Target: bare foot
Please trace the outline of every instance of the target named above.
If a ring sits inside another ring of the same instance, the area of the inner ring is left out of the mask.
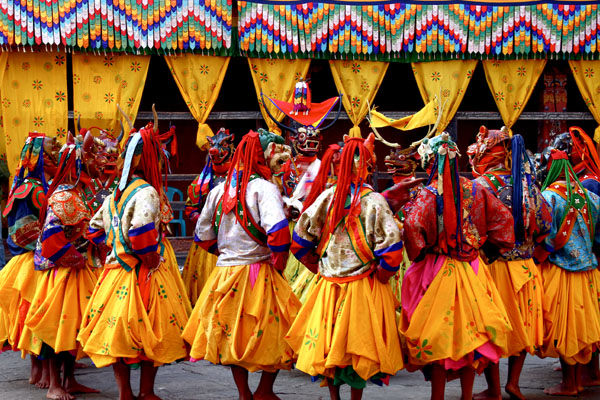
[[[564,387],[562,383],[555,386],[548,388],[544,389],[544,393],[548,395],[574,396],[577,396],[578,392],[579,391],[575,388],[570,388],[565,386]]]
[[[63,388],[59,387],[55,387],[49,389],[46,395],[46,398],[50,399],[59,400],[71,400],[75,399],[75,397],[66,392]]]
[[[600,386],[600,379],[588,373],[582,373],[581,380],[581,385],[585,387],[591,387]]]
[[[511,400],[526,400],[525,396],[521,393],[519,386],[514,386],[510,384],[506,384],[505,389],[506,393],[509,394]]]
[[[50,384],[48,373],[45,371],[43,371],[41,379],[37,382],[35,386],[38,388],[42,389],[46,389],[49,388]]]
[[[501,400],[502,398],[501,394],[496,394],[498,395],[492,394],[490,393],[489,389],[482,392],[473,395],[473,400]]]
[[[90,388],[81,384],[77,382],[73,379],[65,385],[65,388],[67,392],[71,394],[82,393],[97,393],[101,392],[98,389]]]
[[[31,365],[31,369],[29,381],[30,384],[35,385],[39,382],[42,376],[42,366],[41,361],[32,359]]]

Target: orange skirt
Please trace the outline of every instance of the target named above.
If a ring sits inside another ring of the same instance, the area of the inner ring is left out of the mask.
[[[597,349],[600,341],[600,311],[598,301],[598,270],[574,272],[567,271],[545,260],[540,266],[544,289],[544,297],[543,301],[544,309],[545,335],[541,353],[542,357],[560,357],[572,366],[577,363],[586,364],[591,360],[592,353]]]
[[[543,308],[543,286],[541,280],[541,274],[532,259],[525,260],[497,261],[488,266],[491,275],[500,295],[513,330],[509,334],[507,352],[502,355],[506,357],[517,355],[522,351],[526,351],[533,355],[540,349],[543,343],[544,331]]]

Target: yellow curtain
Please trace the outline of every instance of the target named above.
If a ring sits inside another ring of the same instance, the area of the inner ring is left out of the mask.
[[[432,100],[419,111],[417,113],[395,120],[387,117],[378,111],[372,110],[369,117],[371,126],[375,128],[384,127],[393,127],[397,129],[406,131],[411,130],[428,125],[431,125],[435,123],[437,119],[436,105],[440,102]]]
[[[0,107],[0,160],[6,161],[6,143],[4,138],[4,134],[2,114],[2,110]],[[0,89],[2,86],[2,84],[5,73],[5,71],[7,64],[8,56],[8,52],[2,52],[0,55]]]
[[[535,87],[536,83],[546,64],[546,60],[509,60],[505,61],[495,60],[482,60],[488,85],[493,95],[498,109],[507,128],[512,135],[511,128],[518,119],[529,99]]]
[[[310,63],[310,59],[296,59],[290,60],[268,59],[248,58],[248,61],[257,96],[258,101],[262,115],[270,131],[276,133],[281,134],[280,130],[267,114],[261,99],[261,91],[265,95],[275,99],[288,102],[292,102],[293,95],[296,82],[306,77]],[[271,102],[267,100],[267,106],[270,113],[280,122],[284,117],[284,113],[278,110]]]
[[[230,59],[229,57],[206,56],[190,54],[180,56],[167,56],[165,59],[181,93],[191,113],[199,124],[196,137],[196,145],[201,149],[206,145],[207,141],[206,137],[214,135],[211,128],[205,123],[218,97],[228,66]]]
[[[339,92],[343,94],[342,100],[345,109],[353,125],[348,134],[352,137],[361,137],[359,125],[365,117],[369,108],[369,104],[373,104],[373,100],[385,75],[388,67],[388,63],[384,62],[336,60],[330,60],[329,62],[334,81]]]
[[[39,52],[29,53],[9,52],[8,57],[8,62],[1,88],[4,127],[7,159],[9,171],[14,174],[22,146],[29,133],[35,131],[51,136],[62,138],[66,136],[68,120],[66,64],[66,57],[64,53],[50,52]]]
[[[570,60],[569,64],[573,73],[576,83],[583,98],[591,113],[599,125],[600,125],[600,61],[588,61],[584,60],[574,61]],[[600,126],[595,129],[594,139],[597,143],[600,142]]]
[[[452,61],[426,62],[412,63],[412,68],[422,99],[425,104],[429,103],[434,97],[441,95],[441,104],[443,104],[443,110],[441,119],[437,129],[438,133],[442,133],[454,116],[463,98],[477,64],[477,60],[456,60]],[[436,105],[436,113],[437,115],[439,105]]]
[[[150,60],[150,56],[120,55],[109,55],[105,56],[74,53],[72,57],[73,71],[73,101],[75,119],[81,114],[81,124],[83,128],[98,127],[118,136],[120,130],[119,122],[122,117],[116,106],[118,103],[134,124],[136,118],[146,78]],[[128,126],[124,120],[125,132],[123,140],[127,140]]]

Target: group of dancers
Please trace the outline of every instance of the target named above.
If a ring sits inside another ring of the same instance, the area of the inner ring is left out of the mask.
[[[282,137],[262,129],[246,133],[235,148],[235,136],[224,129],[209,139],[208,163],[187,190],[186,213],[195,224],[195,238],[181,276],[167,234],[172,211],[166,195],[167,141],[175,133],[159,134],[157,120],[136,131],[132,125],[121,149],[122,138],[82,128],[61,147],[54,138],[35,133],[26,139],[4,213],[8,220],[11,260],[0,273],[0,345],[31,357],[31,383],[47,389],[48,399],[71,400],[75,394],[97,391],[79,384],[74,377],[75,361],[88,356],[98,368],[112,365],[120,399],[157,399],[153,383],[159,366],[182,360],[205,360],[230,367],[241,399],[277,399],[272,387],[280,370],[298,369],[327,385],[331,399],[340,399],[340,385],[349,384],[352,399],[360,399],[368,381],[383,385],[401,369],[420,370],[431,383],[431,399],[443,399],[446,380],[460,378],[463,399],[501,399],[498,359],[509,357],[509,372],[505,390],[512,398],[523,399],[518,382],[527,354],[560,358],[563,380],[546,393],[576,396],[584,387],[599,384],[598,349],[600,342],[600,278],[595,250],[600,243],[600,160],[592,140],[580,128],[572,128],[542,153],[537,166],[527,152],[522,136],[482,127],[468,153],[474,180],[459,175],[459,149],[446,133],[392,151],[385,161],[395,184],[379,194],[370,183],[376,166],[375,137],[349,138],[328,147],[320,161],[320,133],[291,136],[289,146]],[[475,373],[485,373],[488,390],[472,395]],[[139,391],[134,397],[129,370],[141,368]],[[253,392],[248,385],[248,372],[262,371],[260,383]],[[418,165],[429,178],[415,179]]]

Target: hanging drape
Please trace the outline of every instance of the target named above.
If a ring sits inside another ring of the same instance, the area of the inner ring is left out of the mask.
[[[361,137],[360,129],[358,125],[364,120],[369,108],[369,104],[373,104],[373,101],[388,68],[388,63],[384,62],[336,60],[330,60],[329,62],[334,81],[339,92],[343,94],[342,100],[345,109],[353,125],[348,134],[352,137]]]
[[[589,110],[599,125],[595,130],[594,135],[594,139],[597,143],[600,142],[600,61],[590,61],[582,60],[576,61],[570,60],[569,63],[579,90]]]
[[[66,136],[68,119],[66,63],[66,57],[65,53],[49,52],[37,52],[31,53],[9,52],[7,65],[1,88],[2,104],[7,160],[10,173],[14,174],[20,152],[24,143],[30,132],[36,131],[51,136],[56,136],[62,139]]]
[[[545,66],[546,60],[510,60],[506,61],[494,60],[486,60],[482,61],[488,85],[494,97],[495,102],[503,120],[504,124],[513,135],[511,128],[518,119],[528,101]]]
[[[2,114],[2,109],[0,106],[0,160],[6,160],[6,144],[4,136],[4,132]],[[5,75],[5,71],[7,64],[8,56],[8,52],[2,52],[0,55],[0,88],[2,88],[2,83]],[[0,92],[0,96],[2,95]]]
[[[454,116],[464,96],[477,64],[477,60],[452,60],[454,61],[412,63],[412,68],[422,99],[425,104],[429,103],[434,97],[441,95],[441,100],[437,101],[436,112],[437,114],[440,102],[443,106],[442,118],[436,132],[441,133],[446,128]]]
[[[438,102],[432,100],[416,113],[396,120],[387,117],[383,114],[373,109],[370,114],[370,125],[375,128],[386,127],[393,127],[397,129],[406,131],[416,129],[423,126],[436,124],[435,123],[437,119],[436,115],[437,115],[436,109]]]
[[[105,56],[80,53],[74,53],[72,57],[73,71],[73,102],[75,120],[80,114],[82,128],[98,127],[116,136],[120,131],[121,114],[116,107],[118,103],[134,124],[136,118],[146,78],[150,60],[150,56],[120,55],[109,55]],[[125,132],[123,140],[127,140],[128,132],[128,126],[123,120]]]
[[[205,123],[217,99],[230,61],[230,57],[205,56],[192,54],[180,56],[171,56],[165,57],[166,61],[178,87],[190,111],[195,119],[199,124],[196,137],[196,145],[201,149],[206,145],[207,141],[206,137],[214,135],[211,128]]]
[[[267,114],[264,109],[264,105],[261,99],[261,92],[273,99],[279,100],[287,102],[292,102],[292,98],[294,93],[295,83],[301,79],[305,79],[310,65],[310,59],[298,59],[288,60],[248,58],[251,74],[256,92],[258,101],[262,115],[270,131],[281,134],[280,130]],[[267,100],[266,105],[269,111],[278,121],[282,121],[284,117],[284,113],[278,110],[272,103]]]

